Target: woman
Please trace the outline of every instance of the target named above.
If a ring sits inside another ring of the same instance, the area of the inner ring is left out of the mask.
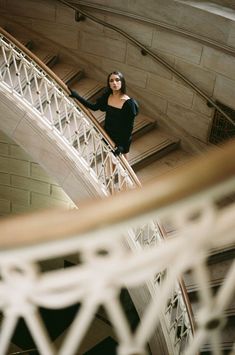
[[[114,154],[116,155],[123,154],[128,161],[128,154],[130,147],[133,128],[135,116],[137,115],[139,110],[137,102],[126,94],[126,86],[125,79],[122,73],[118,71],[114,71],[108,75],[107,82],[107,88],[105,92],[101,97],[97,99],[96,103],[92,103],[86,100],[75,91],[70,89],[71,93],[70,97],[75,98],[85,106],[94,111],[99,110],[106,112],[105,119],[104,128],[107,133],[115,144],[115,149]]]

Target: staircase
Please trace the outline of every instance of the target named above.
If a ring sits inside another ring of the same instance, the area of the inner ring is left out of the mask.
[[[151,180],[164,173],[183,165],[192,158],[191,154],[180,148],[180,140],[167,132],[158,126],[156,118],[149,117],[140,111],[139,115],[135,119],[133,134],[133,141],[130,152],[129,163],[143,184]],[[7,31],[26,46],[52,70],[64,83],[76,91],[87,100],[94,101],[101,94],[104,89],[104,82],[101,82],[87,76],[83,68],[79,68],[73,64],[66,62],[60,58],[58,53],[45,49],[43,45],[40,45],[29,37],[17,34],[11,27],[11,31],[6,28]],[[104,113],[100,111],[93,112],[91,111],[102,127],[104,120]]]
[[[180,141],[167,133],[158,126],[156,120],[141,113],[136,117],[133,135],[133,142],[130,154],[130,164],[143,184],[148,181],[153,179],[158,176],[178,167],[186,163],[192,157],[188,153],[183,151],[180,146]],[[92,101],[101,93],[104,88],[102,83],[86,76],[83,68],[78,68],[71,64],[60,61],[60,56],[56,53],[52,53],[38,46],[29,38],[27,39],[20,37],[18,39],[29,48],[38,57],[47,65],[68,85],[79,92],[83,96],[87,99]],[[210,286],[214,293],[225,277],[226,265],[231,263],[234,258],[234,248],[232,247],[225,251],[214,251],[210,256],[208,261],[210,265],[211,275]],[[227,312],[229,318],[225,330],[225,337],[223,350],[225,355],[230,350],[234,339],[233,331],[235,318],[235,309],[233,303]],[[196,315],[197,305],[197,285],[193,283],[189,275],[185,275],[185,282],[192,306]],[[105,348],[115,349],[116,345],[115,341],[108,338],[103,340],[91,350],[84,354],[98,354],[99,346]],[[104,119],[103,113],[95,111],[94,115],[100,124],[103,125]],[[206,355],[210,353],[210,349],[205,346],[202,350],[202,354]],[[17,39],[17,34],[12,33]],[[110,350],[110,353],[115,350]],[[172,234],[170,230],[169,234]]]

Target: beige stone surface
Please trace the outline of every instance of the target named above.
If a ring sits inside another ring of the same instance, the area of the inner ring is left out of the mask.
[[[50,193],[51,193],[51,197],[57,199],[69,202],[70,204],[71,202],[71,201],[67,195],[61,187],[57,185],[52,184],[50,187],[51,188]]]
[[[126,50],[126,42],[123,40],[119,40],[111,38],[101,36],[97,35],[95,37],[88,33],[83,32],[80,37],[79,48],[81,50],[85,52],[95,54],[95,55],[111,59],[122,62],[124,61]]]
[[[235,47],[235,24],[234,22],[230,22],[230,26],[229,30],[230,28],[227,44],[228,42],[228,45]]]
[[[151,46],[153,37],[154,28],[153,26],[146,23],[138,22],[134,20],[130,21],[131,22],[127,21],[125,17],[119,16],[113,17],[115,16],[105,16],[105,21],[121,30],[125,32],[130,36],[141,43],[142,44],[146,46]],[[123,38],[122,35],[111,29],[104,27],[104,33],[108,35],[108,37],[119,38]]]
[[[140,49],[135,46],[131,44],[128,44],[127,53],[127,64],[134,67],[144,70],[146,70],[146,66],[148,68],[148,72],[151,74],[152,73],[163,77],[168,79],[172,78],[172,73],[167,69],[160,63],[156,62],[150,55],[144,56],[142,55]],[[161,58],[165,60],[173,66],[174,64],[174,60],[173,56],[161,53],[157,53]]]
[[[224,104],[234,109],[235,109],[235,99],[234,101],[235,93],[235,81],[221,75],[218,75],[216,81],[214,93],[215,98],[220,101]]]
[[[181,10],[181,15],[180,20],[178,25],[182,28],[187,29],[195,33],[212,39],[224,43],[226,43],[228,39],[230,22],[229,20],[220,16],[198,9],[189,7],[182,5]]]
[[[194,95],[193,106],[192,105],[193,110],[201,114],[205,115],[209,117],[212,117],[214,113],[214,109],[209,107],[208,107],[207,103],[205,99],[198,95]]]
[[[213,92],[215,81],[216,74],[197,65],[192,64],[181,60],[177,58],[175,62],[175,68],[188,79],[194,84],[198,86],[203,91],[208,95],[211,96]]]
[[[211,48],[205,48],[203,52],[202,62],[203,66],[217,73],[219,73],[231,79],[235,80],[235,57]]]
[[[44,19],[44,20],[55,21],[56,11],[56,4],[54,1],[40,0],[41,1],[33,0],[28,0],[20,1],[16,0],[6,1],[6,8],[13,14],[17,14],[17,16]]]
[[[20,121],[23,117],[24,116],[24,112],[17,106],[17,102],[15,102],[15,105],[12,105],[11,100],[10,102],[9,97],[5,96],[5,94],[1,94],[1,90],[0,93],[0,110],[1,114],[0,127],[1,130],[4,126],[4,131],[5,135],[11,136]],[[9,95],[11,94],[6,94]]]
[[[37,32],[39,30],[42,35],[42,36],[47,38],[52,41],[56,44],[71,49],[77,49],[78,45],[77,43],[78,41],[78,33],[76,30],[76,23],[71,23],[71,25],[58,24],[48,21],[39,20],[35,19],[37,20],[32,20],[32,29]]]
[[[53,141],[49,141],[46,136],[44,136],[37,130],[33,127],[25,120],[20,123],[14,133],[13,137],[18,144],[19,144],[32,154],[34,161],[42,163],[45,170],[45,166],[50,167],[51,175],[55,177],[56,175],[58,178],[58,183],[61,184],[64,180],[67,174],[67,166],[65,157],[61,157],[60,163],[58,164],[56,148],[53,143]],[[24,139],[27,137],[27,140]]]
[[[163,0],[147,0],[149,1],[141,0],[137,1],[133,0],[128,0],[128,4],[127,7],[130,12],[136,13],[146,17],[149,18],[167,23],[172,23],[177,24],[179,20],[180,12],[181,11],[177,11],[181,8],[175,2]]]
[[[10,174],[6,173],[4,173],[0,172],[0,184],[2,185],[6,185],[4,184],[10,185]]]
[[[151,93],[145,89],[138,89],[138,92],[134,92],[133,93],[131,89],[132,95],[134,97],[138,97],[138,99],[140,107],[140,112],[147,112],[151,119],[152,117],[154,121],[155,121],[159,122],[158,118],[162,113],[166,113],[167,105],[167,99],[155,93]]]
[[[50,188],[51,188],[49,184],[35,179],[22,177],[20,176],[12,175],[11,178],[11,184],[12,186],[28,190],[35,192],[42,193],[40,194],[50,195]]]
[[[172,101],[176,103],[181,104],[184,106],[191,107],[193,98],[193,92],[189,89],[182,85],[177,82],[175,82],[172,80],[168,80],[155,75],[151,75],[148,80],[148,82],[147,87],[149,91],[158,93],[161,96],[165,98],[170,101]]]
[[[22,205],[29,206],[30,202],[30,192],[22,189],[15,188],[11,186],[0,186],[0,195],[2,199],[10,200],[11,201]]]
[[[24,161],[12,158],[9,158],[4,156],[0,156],[0,171],[2,172],[16,174],[22,176],[28,177],[30,173],[30,165],[28,161]]]
[[[33,179],[37,179],[41,181],[50,183],[54,183],[54,180],[49,176],[48,175],[45,171],[39,164],[32,162],[31,161],[30,168],[30,175]]]
[[[145,88],[147,83],[148,73],[147,73],[143,70],[141,70],[132,66],[129,66],[125,64],[112,60],[103,59],[102,63],[103,69],[107,71],[108,74],[114,70],[120,70],[124,75],[126,80],[127,86],[141,88]]]
[[[196,113],[179,105],[170,103],[168,106],[167,113],[171,120],[175,120],[177,124],[181,126],[183,130],[185,130],[188,134],[201,140],[204,142],[207,142],[208,131],[209,127],[209,123],[208,118],[204,116],[200,116]]]
[[[19,158],[23,160],[29,160],[31,161],[32,159],[28,153],[27,153],[20,147],[16,144],[10,144],[9,147],[9,155],[11,156],[19,159]]]
[[[76,27],[79,31],[83,31],[89,33],[101,33],[101,35],[104,31],[104,26],[101,24],[93,21],[88,18],[86,18],[85,21],[83,21],[75,22]],[[91,12],[90,10],[89,13],[97,18],[102,21],[105,21],[105,16],[103,13],[94,11],[91,8]],[[75,14],[74,15],[75,17]]]
[[[7,143],[4,143],[0,142],[0,155],[3,154],[5,155],[8,154],[9,147]]]
[[[166,31],[160,30],[156,30],[154,34],[152,48],[157,50],[158,49],[166,52],[196,64],[200,63],[202,52],[203,46],[195,41],[191,40],[179,35]]]
[[[65,201],[63,201],[59,199],[55,199],[50,196],[47,196],[33,192],[31,194],[31,205],[32,209],[36,209],[53,208],[58,208],[56,207],[67,209],[70,207],[69,203]]]

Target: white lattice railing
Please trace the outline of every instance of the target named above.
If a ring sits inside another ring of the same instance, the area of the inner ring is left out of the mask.
[[[100,186],[104,194],[114,193],[125,188],[130,188],[136,186],[137,178],[129,173],[131,168],[123,163],[123,159],[116,158],[113,153],[112,143],[95,121],[91,121],[91,115],[86,115],[68,96],[68,90],[63,82],[52,77],[39,64],[28,55],[20,48],[6,37],[2,29],[1,40],[1,49],[0,76],[1,86],[6,90],[10,91],[20,102],[28,107],[39,119],[37,124],[43,124],[52,135],[56,135],[71,155],[76,155],[79,163],[83,165],[88,174],[94,177],[95,182],[99,181]]]
[[[137,183],[135,179],[130,173],[131,169],[121,160],[113,156],[111,144],[103,141],[107,139],[91,119],[75,106],[57,81],[41,68],[39,64],[8,38],[2,30],[1,43],[0,85],[2,89],[9,91],[13,94],[14,98],[26,106],[40,118],[40,124],[47,126],[49,131],[61,140],[67,148],[72,150],[77,159],[100,184],[100,189],[106,194],[135,187]],[[82,243],[85,249],[80,250],[80,240],[73,245],[73,238],[67,241],[68,246],[58,243],[51,248],[37,247],[31,249],[28,255],[28,249],[15,251],[17,261],[12,263],[13,251],[2,255],[1,262],[3,279],[8,281],[2,283],[2,299],[7,299],[6,292],[8,283],[19,276],[23,294],[21,295],[22,307],[18,308],[20,304],[13,299],[13,303],[5,308],[4,301],[2,304],[5,317],[2,335],[0,339],[0,349],[6,349],[13,329],[20,312],[32,329],[38,349],[44,354],[50,354],[54,353],[43,328],[38,330],[39,320],[36,315],[38,305],[52,307],[51,301],[44,303],[43,299],[39,301],[36,289],[34,302],[30,301],[31,308],[24,298],[29,291],[28,285],[24,291],[24,283],[31,286],[29,290],[33,290],[31,282],[46,279],[48,274],[40,275],[35,266],[39,260],[61,256],[66,253],[76,252],[84,254],[82,258],[89,260],[88,269],[82,277],[86,275],[88,281],[91,277],[89,267],[90,261],[93,266],[102,262],[109,260],[100,256],[90,260],[90,256],[95,256],[98,250],[108,249],[108,253],[120,262],[119,256],[128,252],[122,246],[122,237],[118,235],[114,239],[115,230],[112,230],[112,241],[101,238],[99,245],[100,236],[86,242],[86,238]],[[158,312],[165,313],[161,310],[165,309],[167,330],[170,335],[175,354],[180,354],[185,346],[192,337],[192,331],[187,308],[181,289],[178,285],[177,278],[174,278],[174,282],[168,284]],[[162,240],[157,224],[149,221],[131,226],[125,234],[131,236],[135,246],[139,246],[141,250],[150,255],[152,248],[155,249],[158,240]],[[131,335],[127,325],[120,314],[116,314],[119,323],[117,331],[120,342],[129,349],[136,341]],[[153,304],[156,300],[155,291],[159,297],[158,288],[166,284],[160,275],[165,275],[164,270],[165,266],[159,270],[154,266],[151,272],[158,276],[150,281],[153,286]],[[54,306],[60,308],[67,304],[72,304],[74,300],[78,301],[87,291],[77,291],[77,285],[71,285],[67,299]],[[57,285],[56,274],[54,282],[56,288],[45,292],[53,293],[49,298],[54,298],[57,287],[67,294],[68,280],[67,276],[73,271],[63,271],[58,272],[65,275],[64,280],[60,286]],[[146,336],[140,335],[141,341],[137,341],[138,349],[143,349],[151,331]],[[71,330],[68,340],[76,343],[74,347],[78,346],[79,338],[72,333],[76,330]],[[91,315],[86,309],[84,315],[86,321],[81,327],[81,335],[84,331]],[[67,354],[73,353],[73,345],[68,352],[66,342],[60,353]],[[109,293],[105,286],[101,298],[106,298]],[[115,263],[114,271],[123,267]],[[141,264],[136,268],[142,276]],[[80,275],[80,265],[74,269]],[[120,284],[113,293],[118,294]],[[152,246],[149,251],[145,250],[148,245]],[[101,285],[103,281],[102,277],[97,283]],[[129,354],[131,350],[123,351],[124,354]],[[55,273],[48,273],[49,279]],[[114,315],[111,306],[110,317]],[[101,300],[96,299],[96,307]],[[91,302],[88,297],[84,302]],[[114,250],[117,246],[117,257]],[[10,289],[16,287],[11,284]],[[145,281],[140,277],[141,283]],[[122,331],[120,326],[125,326]],[[175,276],[179,276],[177,271]]]

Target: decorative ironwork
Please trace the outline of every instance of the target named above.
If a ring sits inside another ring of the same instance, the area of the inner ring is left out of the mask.
[[[209,140],[210,143],[217,144],[223,143],[225,141],[235,137],[235,110],[217,101],[216,102],[216,103],[231,119],[234,123],[234,125],[230,122],[216,109],[215,108],[214,116],[210,133]]]

